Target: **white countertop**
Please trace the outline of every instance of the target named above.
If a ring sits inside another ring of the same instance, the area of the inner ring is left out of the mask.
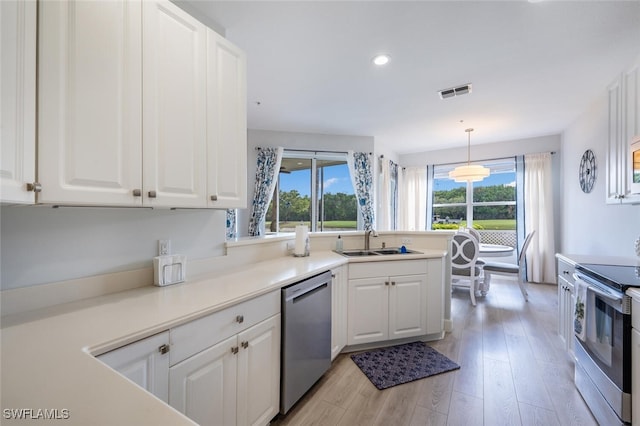
[[[150,286],[10,316],[3,318],[0,339],[2,424],[43,424],[44,420],[7,420],[4,409],[68,409],[69,417],[63,424],[98,425],[143,424],[164,425],[193,424],[190,420],[149,393],[138,387],[99,361],[94,356],[235,304],[269,292],[324,271],[347,263],[365,261],[361,258],[351,259],[329,251],[311,253],[309,257],[284,257],[250,265],[244,268],[226,273],[196,277],[184,283],[166,287]],[[420,250],[424,254],[367,257],[366,261],[376,261],[402,259],[439,258],[446,255],[442,250]]]

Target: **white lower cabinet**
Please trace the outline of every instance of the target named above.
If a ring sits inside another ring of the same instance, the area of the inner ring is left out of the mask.
[[[168,395],[169,391],[169,332],[166,331],[98,356],[98,359],[165,402],[169,401]]]
[[[347,344],[354,345],[418,336],[441,332],[443,325],[443,289],[442,264],[440,259],[429,260],[397,261],[354,264],[349,266],[348,298]]]
[[[331,270],[332,276],[332,310],[331,357],[332,361],[340,353],[347,343],[347,305],[348,297],[347,274],[347,265]]]
[[[169,404],[201,425],[265,425],[277,414],[279,409],[280,315],[278,314],[187,359],[171,367],[169,384],[170,390]]]
[[[558,332],[559,336],[564,343],[565,350],[573,353],[573,320],[575,303],[574,280],[573,278],[574,266],[558,257],[557,262],[558,277],[557,275],[558,285]]]

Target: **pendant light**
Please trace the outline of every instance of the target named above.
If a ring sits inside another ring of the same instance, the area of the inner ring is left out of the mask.
[[[449,178],[455,180],[455,182],[474,182],[481,181],[490,174],[490,170],[482,165],[470,165],[470,135],[474,128],[469,128],[464,131],[468,133],[468,159],[466,165],[457,167],[453,170],[449,172]]]

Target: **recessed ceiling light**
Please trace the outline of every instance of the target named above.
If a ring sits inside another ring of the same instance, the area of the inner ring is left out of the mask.
[[[372,62],[376,65],[380,66],[384,65],[388,63],[390,59],[389,55],[383,54],[382,54],[375,56],[372,60]]]

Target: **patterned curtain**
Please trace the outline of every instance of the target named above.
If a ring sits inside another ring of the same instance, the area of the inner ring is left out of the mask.
[[[265,218],[267,210],[272,198],[274,189],[276,184],[283,154],[283,147],[276,148],[259,148],[257,159],[256,177],[255,181],[254,194],[249,223],[249,236],[258,236],[263,234]]]
[[[374,226],[373,182],[372,165],[372,158],[370,153],[350,151],[347,156],[347,161],[353,185],[357,196],[359,209],[363,219],[364,225],[364,230],[372,230]]]
[[[226,240],[231,240],[237,238],[237,231],[236,218],[237,213],[236,209],[226,209]]]

